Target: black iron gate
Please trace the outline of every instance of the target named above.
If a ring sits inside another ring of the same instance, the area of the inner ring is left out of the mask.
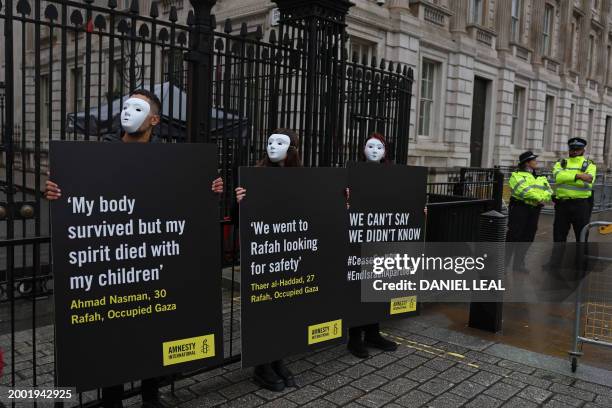
[[[155,130],[168,142],[216,142],[219,150],[219,167],[227,186],[221,212],[229,264],[236,263],[231,230],[232,189],[239,165],[253,164],[262,156],[267,136],[275,127],[288,127],[298,131],[304,163],[310,166],[341,166],[357,157],[367,135],[376,130],[388,137],[391,158],[398,163],[407,162],[413,75],[411,68],[382,60],[359,61],[357,56],[348,56],[345,18],[351,3],[345,0],[276,0],[281,11],[281,26],[265,33],[261,27],[250,32],[245,24],[238,28],[226,21],[219,32],[211,10],[217,0],[193,0],[190,9],[177,10],[172,0],[151,3],[149,10],[140,10],[139,0],[110,0],[104,5],[93,0],[8,0],[0,2],[0,46],[4,64],[0,68],[0,211],[0,343],[7,365],[2,381],[4,385],[52,386],[54,382],[52,308],[52,276],[50,270],[48,205],[40,196],[48,167],[48,145],[50,140],[96,140],[119,131],[118,116],[122,103],[131,89],[146,88],[156,93],[162,101],[162,124]],[[234,288],[223,295],[228,307],[229,354],[226,362],[237,361],[239,351],[234,343]],[[99,394],[95,392],[79,396],[81,404],[96,405]]]

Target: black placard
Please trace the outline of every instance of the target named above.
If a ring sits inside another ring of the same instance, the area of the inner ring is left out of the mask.
[[[345,329],[342,295],[345,284],[344,272],[348,251],[345,190],[348,182],[346,169],[316,168],[240,168],[240,185],[247,189],[247,194],[240,207],[242,363],[244,367],[270,362],[294,354],[343,341]]]
[[[364,302],[361,285],[366,285],[381,277],[372,275],[371,268],[367,273],[361,270],[361,264],[368,262],[369,256],[362,256],[362,244],[388,242],[411,242],[424,241],[425,229],[425,216],[427,169],[423,167],[383,164],[361,163],[348,163],[350,193],[349,230],[350,254],[348,259],[345,280],[347,286],[347,324],[351,327],[374,323],[394,317],[405,317],[415,313],[417,305],[416,296],[404,296],[386,303],[378,302]]]
[[[216,176],[216,149],[215,145],[70,142],[50,142],[51,177],[62,189],[62,198],[52,203],[52,243],[55,303],[56,355],[58,385],[85,390],[196,369],[219,362],[223,358],[222,342],[221,291],[218,198],[211,190],[211,182]]]

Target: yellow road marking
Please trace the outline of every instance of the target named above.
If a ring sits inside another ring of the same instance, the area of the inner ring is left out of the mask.
[[[450,360],[469,366],[475,368],[481,368],[476,364],[471,362],[467,362],[455,360],[455,358],[461,360],[466,359],[466,356],[458,353],[445,351],[445,350],[424,344],[409,340],[405,338],[393,335],[385,332],[380,333],[385,336],[393,339],[404,345],[404,346],[443,358],[455,357]]]

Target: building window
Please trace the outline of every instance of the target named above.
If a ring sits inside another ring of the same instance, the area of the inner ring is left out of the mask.
[[[523,114],[525,103],[525,88],[515,87],[514,91],[514,95],[512,117],[512,125],[511,144],[516,146],[520,145],[522,133]]]
[[[520,22],[521,4],[521,0],[512,0],[511,33],[511,38],[513,42],[520,43]]]
[[[553,133],[554,125],[554,97],[547,94],[545,102],[544,122],[543,135],[543,149],[550,149],[552,144]]]
[[[80,68],[73,68],[71,71],[71,92],[70,96],[72,101],[70,108],[75,108],[78,113],[84,109],[83,86],[83,68],[79,67]]]
[[[418,134],[424,136],[431,136],[432,122],[434,113],[435,99],[434,99],[436,71],[437,71],[439,64],[428,60],[423,60],[422,67],[422,73],[419,110],[419,119]]]
[[[483,25],[484,18],[484,0],[471,0],[470,18],[470,22],[474,24]]]
[[[162,60],[164,76],[164,81],[169,82],[182,88],[183,88],[186,71],[184,67],[184,61],[183,52],[180,50],[165,50],[162,55]]]
[[[597,0],[591,0],[591,8],[594,10],[598,10],[599,8],[599,1]]]
[[[594,67],[595,53],[595,36],[593,35],[589,35],[588,54],[587,58],[588,64],[588,76],[591,77],[593,76]]]
[[[588,133],[593,139],[594,131],[594,109],[589,109],[588,116]]]
[[[365,61],[368,65],[373,58],[377,58],[377,43],[369,41],[354,37],[350,37],[349,42],[349,55],[352,60],[356,59],[360,63]]]
[[[570,138],[574,137],[575,131],[575,105],[576,104],[572,103],[570,109],[570,117],[569,132]]]
[[[40,105],[41,113],[40,111],[41,125],[41,129],[49,129],[50,125],[50,117],[49,110],[50,106],[49,77],[48,73],[40,76],[40,93],[41,101]]]
[[[608,45],[607,48],[607,52],[605,80],[604,83],[607,85],[610,81],[610,72],[612,52],[612,46]]]
[[[554,22],[554,7],[547,4],[545,8],[544,20],[543,33],[542,31],[543,41],[543,54],[549,56],[552,54],[552,37]]]

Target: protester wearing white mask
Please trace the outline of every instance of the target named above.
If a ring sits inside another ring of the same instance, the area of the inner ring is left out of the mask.
[[[364,155],[367,161],[370,162],[380,163],[386,156],[386,150],[385,145],[380,139],[375,137],[370,137],[367,141],[364,148]]]
[[[265,156],[257,165],[257,167],[302,167],[298,149],[299,141],[296,133],[288,129],[277,129],[269,136]],[[296,385],[294,377],[292,373],[287,367],[281,359],[270,363],[259,365],[255,367],[253,376],[255,381],[266,389],[278,392],[282,391],[287,387],[295,387]],[[235,190],[237,202],[240,203],[246,198],[246,189],[238,186]]]
[[[145,90],[137,90],[132,92],[129,98],[124,101],[120,117],[122,132],[115,134],[105,135],[103,140],[108,142],[131,143],[149,143],[162,142],[153,132],[154,128],[160,123],[161,103],[159,99],[155,94]],[[150,378],[141,380],[141,388],[143,404],[142,408],[160,408],[170,406],[159,399],[160,378]],[[107,408],[121,408],[124,394],[123,384],[102,388],[102,407]],[[56,200],[61,198],[62,194],[58,185],[50,180],[47,180],[44,196],[49,200]],[[223,181],[220,177],[212,182],[212,191],[216,193],[223,193]],[[142,171],[146,171],[146,165],[155,165],[155,163],[145,163]]]
[[[121,124],[126,133],[133,135],[138,133],[142,126],[146,131],[148,128],[147,124],[143,124],[149,115],[151,108],[149,102],[141,98],[135,96],[129,98],[124,102],[121,114]],[[158,117],[160,115],[153,115]]]

